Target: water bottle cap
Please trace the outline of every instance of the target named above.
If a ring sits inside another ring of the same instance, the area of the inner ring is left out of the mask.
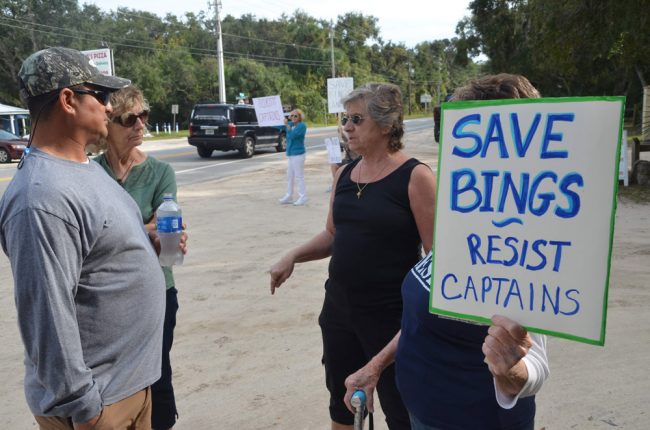
[[[173,200],[173,194],[171,193],[164,193],[163,198],[165,200]]]

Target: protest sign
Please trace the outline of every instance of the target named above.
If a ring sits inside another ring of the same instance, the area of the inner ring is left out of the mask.
[[[325,138],[325,143],[328,153],[328,159],[329,164],[337,164],[342,162],[341,149],[340,142],[338,137]]]
[[[269,126],[284,125],[284,118],[281,100],[279,95],[272,96],[262,97],[252,99],[259,126]]]
[[[342,99],[350,93],[353,89],[353,78],[329,78],[327,81],[328,107],[328,113],[334,113],[345,112],[345,109],[342,103]]]
[[[624,97],[586,97],[580,98],[445,102],[442,108],[442,125],[438,169],[438,182],[431,284],[430,312],[485,323],[495,314],[505,315],[533,331],[598,345],[604,345],[608,286],[615,211]]]

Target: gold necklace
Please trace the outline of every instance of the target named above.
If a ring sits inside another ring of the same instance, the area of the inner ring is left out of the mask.
[[[381,175],[388,165],[390,161],[390,158],[384,165],[380,171],[369,181],[364,184],[362,188],[359,184],[361,179],[361,161],[358,165],[359,169],[359,176],[358,174],[359,181],[355,182],[357,187],[358,191],[356,194],[359,200],[362,194],[362,193],[369,184],[373,182]]]

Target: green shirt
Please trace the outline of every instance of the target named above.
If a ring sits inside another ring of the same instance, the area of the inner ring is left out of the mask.
[[[172,168],[168,163],[160,161],[148,155],[144,162],[132,167],[126,179],[122,184],[123,188],[128,192],[135,201],[140,209],[142,216],[143,223],[146,224],[152,220],[158,207],[163,201],[163,195],[170,192],[176,200],[177,188],[175,178],[175,174]],[[100,164],[113,179],[117,180],[104,153],[94,158],[95,161]],[[162,269],[165,276],[166,287],[170,288],[175,286],[171,267],[163,267]]]

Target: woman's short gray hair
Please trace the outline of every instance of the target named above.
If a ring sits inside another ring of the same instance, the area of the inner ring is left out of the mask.
[[[369,83],[355,89],[343,98],[342,102],[345,107],[352,102],[361,101],[365,102],[369,116],[382,128],[390,127],[389,152],[396,152],[404,147],[402,140],[404,133],[402,94],[400,89],[397,85],[385,83]]]

